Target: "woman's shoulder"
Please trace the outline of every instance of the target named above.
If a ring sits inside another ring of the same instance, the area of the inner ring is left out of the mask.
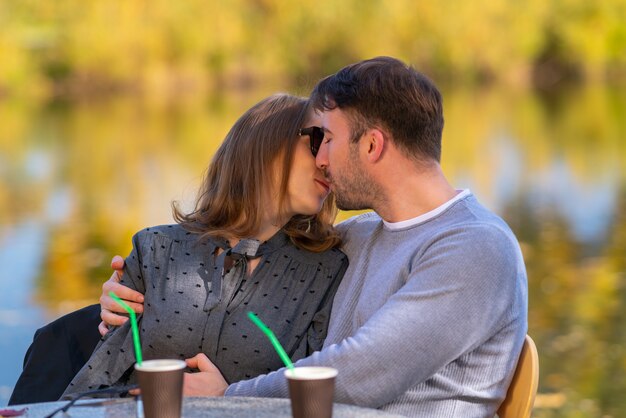
[[[188,231],[178,224],[168,224],[166,225],[151,226],[141,230],[136,233],[136,236],[143,239],[165,239],[182,242],[185,241],[198,241],[198,235]]]
[[[190,260],[199,257],[205,257],[215,249],[215,245],[210,241],[204,240],[200,240],[198,234],[189,232],[176,223],[172,225],[163,225],[147,227],[135,234],[132,240],[134,250],[140,254],[150,254],[157,259],[161,259],[165,260],[174,258],[176,259],[183,254],[185,260]]]
[[[161,225],[148,227],[137,232],[133,238],[134,246],[139,247],[144,249],[149,248],[161,248],[180,247],[181,249],[187,249],[206,248],[209,243],[199,241],[199,235],[188,231],[178,224],[171,224],[169,225]]]

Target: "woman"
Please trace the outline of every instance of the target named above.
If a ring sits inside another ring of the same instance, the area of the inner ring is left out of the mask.
[[[347,258],[336,248],[340,241],[332,226],[336,211],[328,185],[315,165],[314,154],[323,136],[318,128],[310,127],[316,122],[306,99],[280,94],[265,99],[248,110],[235,124],[216,153],[208,169],[193,211],[187,215],[174,205],[174,216],[178,224],[147,228],[133,236],[133,250],[125,262],[124,284],[144,294],[144,313],[138,316],[144,358],[189,358],[203,352],[220,370],[228,382],[249,378],[281,367],[281,361],[263,335],[245,316],[251,310],[272,328],[291,359],[296,360],[322,348],[334,293],[347,266]],[[135,362],[130,325],[127,323],[108,334],[67,388],[65,394],[114,385],[128,384],[134,381],[133,366]]]

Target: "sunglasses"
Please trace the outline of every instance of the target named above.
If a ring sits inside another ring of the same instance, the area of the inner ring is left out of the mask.
[[[324,138],[324,132],[322,128],[315,126],[300,129],[299,134],[301,136],[305,135],[309,136],[310,140],[310,149],[313,156],[315,157],[317,154]]]

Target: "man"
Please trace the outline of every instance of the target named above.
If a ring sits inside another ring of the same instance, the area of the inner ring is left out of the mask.
[[[527,329],[527,280],[521,252],[516,239],[504,221],[481,206],[469,191],[457,191],[448,183],[439,165],[443,124],[442,98],[434,85],[420,73],[393,58],[381,57],[353,64],[319,82],[311,95],[316,107],[321,110],[325,137],[316,158],[317,166],[324,171],[341,209],[372,209],[376,212],[353,217],[338,226],[344,240],[343,249],[351,263],[335,296],[328,334],[323,350],[297,362],[296,366],[325,365],[339,369],[334,400],[412,416],[432,416],[493,417],[511,380]],[[228,385],[203,353],[188,362],[202,372],[185,376],[186,394],[288,397],[283,370]],[[110,299],[102,297],[103,319],[113,324]],[[124,292],[112,278],[103,289]],[[124,291],[126,298],[139,297]]]

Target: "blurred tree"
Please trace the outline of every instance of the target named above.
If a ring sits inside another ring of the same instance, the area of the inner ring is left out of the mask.
[[[504,0],[478,0],[474,2],[432,2],[348,0],[342,2],[304,0],[297,3],[274,0],[229,0],[225,2],[192,0],[177,2],[162,0],[93,1],[59,0],[52,2],[0,0],[0,51],[3,61],[0,71],[0,92],[31,95],[43,93],[64,96],[91,96],[123,91],[169,97],[224,88],[257,86],[264,83],[288,80],[291,84],[306,85],[348,63],[376,55],[394,55],[455,83],[497,80],[523,85],[546,76],[542,72],[556,72],[566,76],[574,73],[585,79],[598,80],[621,74],[626,70],[626,0],[591,2],[584,0],[568,0],[512,2]]]

